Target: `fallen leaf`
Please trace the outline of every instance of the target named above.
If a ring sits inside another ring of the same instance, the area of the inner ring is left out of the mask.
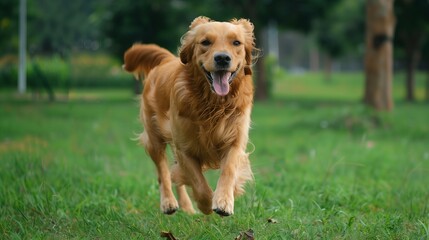
[[[267,221],[269,222],[267,223],[273,223],[274,224],[279,222],[277,220],[273,218],[269,218]]]
[[[254,235],[254,231],[251,229],[248,230],[243,232],[239,232],[241,233],[233,240],[255,240]]]
[[[171,232],[162,231],[160,235],[161,237],[166,238],[169,240],[177,240],[173,235]]]

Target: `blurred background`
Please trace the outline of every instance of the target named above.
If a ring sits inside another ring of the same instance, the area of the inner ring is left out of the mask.
[[[271,98],[276,91],[276,82],[290,75],[303,75],[311,73],[329,84],[333,73],[354,73],[362,83],[361,99],[377,109],[390,109],[394,106],[382,106],[378,103],[371,103],[368,90],[371,86],[371,74],[388,82],[397,81],[402,93],[400,100],[419,101],[429,98],[429,0],[385,0],[381,1],[347,0],[328,0],[289,1],[273,0],[228,1],[220,0],[169,0],[149,1],[77,0],[73,1],[59,0],[0,0],[0,88],[31,94],[34,98],[67,99],[75,89],[126,88],[137,93],[141,85],[133,81],[131,76],[121,70],[123,52],[135,42],[155,43],[176,53],[180,42],[180,37],[186,32],[191,21],[199,15],[205,15],[215,20],[226,21],[232,18],[248,18],[254,23],[257,46],[263,53],[255,67],[256,99],[263,100]],[[26,56],[25,76],[19,76],[19,53],[20,43],[26,51],[20,56]],[[392,84],[385,84],[384,91],[392,92]],[[372,46],[377,51],[375,55],[369,57]],[[365,68],[368,62],[379,70]],[[377,61],[390,62],[387,66]],[[372,59],[364,59],[367,48],[367,57]]]

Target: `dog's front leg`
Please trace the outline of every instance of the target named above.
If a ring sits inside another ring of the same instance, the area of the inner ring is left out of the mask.
[[[212,203],[212,209],[218,214],[222,216],[228,216],[234,214],[234,191],[236,183],[237,177],[237,173],[239,161],[242,154],[240,150],[241,149],[233,148],[227,155],[225,159],[222,160],[220,168],[221,172],[213,198]]]

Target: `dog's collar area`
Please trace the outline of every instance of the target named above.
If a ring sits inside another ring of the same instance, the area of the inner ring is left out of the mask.
[[[210,83],[211,91],[221,96],[224,96],[228,94],[229,90],[229,86],[232,82],[236,75],[238,70],[240,67],[240,65],[238,65],[235,71],[231,72],[225,70],[221,70],[210,72],[209,71],[205,69],[203,65],[200,66],[203,70],[209,83]]]

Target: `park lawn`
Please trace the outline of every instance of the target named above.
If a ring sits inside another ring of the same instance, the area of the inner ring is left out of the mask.
[[[376,113],[360,104],[362,78],[355,74],[334,75],[332,82],[325,83],[319,75],[288,75],[274,84],[274,99],[266,102],[256,102],[253,111],[250,150],[255,182],[248,185],[246,194],[237,199],[234,216],[222,218],[214,214],[207,216],[200,214],[191,216],[181,212],[169,217],[160,213],[157,180],[152,162],[134,139],[142,129],[138,120],[138,101],[126,90],[72,91],[68,101],[48,102],[19,97],[2,90],[0,98],[0,233],[2,239],[158,239],[162,231],[170,232],[179,239],[232,239],[252,228],[256,239],[429,239],[429,105],[421,102],[413,104],[400,102],[400,89],[397,90],[395,111],[388,113]],[[209,172],[208,176],[214,188],[218,172]]]

